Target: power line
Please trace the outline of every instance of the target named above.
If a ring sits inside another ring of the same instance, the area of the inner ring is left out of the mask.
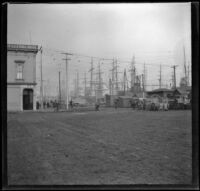
[[[90,58],[90,59],[93,58],[94,59],[107,61],[114,60],[110,58],[99,57],[91,56],[82,54],[74,53],[71,52],[70,55],[81,57]],[[119,58],[117,59],[119,63],[131,63],[131,61],[127,61]],[[56,52],[64,53],[64,51],[60,50],[55,50]],[[171,67],[171,65],[163,65],[161,66]],[[154,64],[147,64],[145,65],[149,65],[154,66],[152,65],[158,66]],[[55,51],[53,50],[55,49],[49,49],[53,51]],[[139,64],[138,62],[137,66]],[[50,48],[45,48],[48,49]],[[137,58],[139,58],[138,56]],[[142,59],[144,59],[143,57]]]

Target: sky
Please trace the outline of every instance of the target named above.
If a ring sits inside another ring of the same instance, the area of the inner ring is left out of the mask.
[[[69,52],[74,54],[69,62],[69,70],[70,88],[73,89],[73,80],[77,72],[79,72],[80,80],[83,80],[85,71],[89,81],[89,73],[91,58],[78,56],[79,55],[85,55],[93,57],[97,57],[113,59],[114,58],[119,60],[119,71],[123,72],[125,67],[130,79],[130,74],[129,70],[132,57],[135,56],[136,68],[138,75],[143,72],[144,62],[146,68],[148,89],[155,88],[158,83],[160,65],[162,65],[162,76],[163,86],[169,87],[172,77],[172,65],[178,65],[176,72],[177,76],[177,83],[179,84],[180,79],[183,75],[183,47],[185,48],[186,60],[187,64],[191,67],[191,3],[121,3],[115,4],[110,4],[9,4],[8,9],[8,33],[7,35],[8,43],[25,44],[33,44],[43,47],[43,77],[51,86],[51,92],[57,91],[58,81],[58,71],[61,71],[61,77],[64,81],[65,73],[65,65],[64,56],[61,52]],[[111,61],[101,61],[103,80],[107,83],[110,76]],[[37,79],[39,84],[39,70],[40,56],[38,52],[37,61]],[[94,67],[97,68],[98,59],[94,59]]]

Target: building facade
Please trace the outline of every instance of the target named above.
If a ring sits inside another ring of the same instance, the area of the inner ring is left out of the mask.
[[[157,95],[161,97],[162,98],[166,98],[172,96],[174,92],[174,90],[170,89],[162,88],[158,88],[160,89],[157,89],[150,91],[147,92],[147,96],[152,97],[155,95]]]
[[[36,110],[36,55],[38,51],[38,46],[36,45],[30,45],[12,44],[8,44],[7,47],[7,110],[10,111]]]

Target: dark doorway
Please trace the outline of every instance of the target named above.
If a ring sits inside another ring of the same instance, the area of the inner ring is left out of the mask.
[[[23,92],[23,110],[33,110],[33,90],[31,89],[24,89]]]

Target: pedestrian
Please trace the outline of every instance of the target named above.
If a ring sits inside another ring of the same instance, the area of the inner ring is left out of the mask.
[[[146,100],[143,100],[143,110],[146,110]]]
[[[39,108],[39,102],[37,100],[36,105],[37,111]]]
[[[174,109],[178,109],[178,101],[175,97],[174,102]]]
[[[166,102],[168,101],[164,102],[164,111],[168,111],[168,102]]]
[[[46,102],[44,100],[43,105],[44,110],[46,107]]]
[[[118,106],[118,99],[115,99],[114,104],[116,110]]]
[[[71,111],[73,108],[73,101],[71,100],[69,106],[70,104]]]
[[[155,111],[155,103],[151,103],[151,109],[149,110],[154,111]]]
[[[134,100],[130,100],[131,107],[134,111],[135,107],[135,104]]]
[[[59,106],[56,100],[54,102],[54,110],[55,112],[58,111],[58,106]]]
[[[100,105],[98,101],[95,105],[95,111],[99,111],[99,110]]]

